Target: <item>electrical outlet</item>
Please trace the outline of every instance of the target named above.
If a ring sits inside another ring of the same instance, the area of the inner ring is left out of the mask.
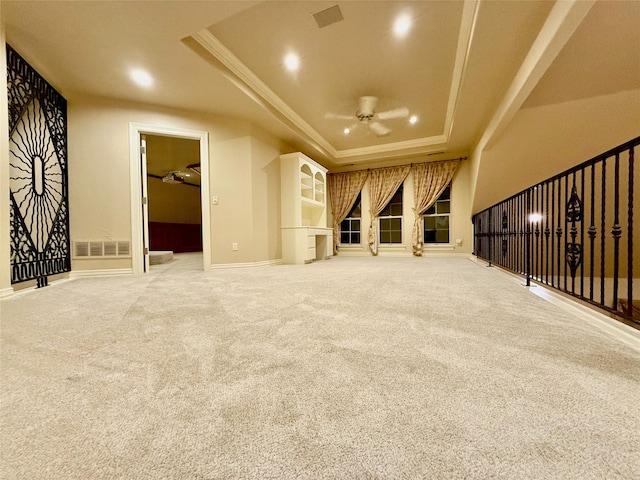
[[[237,251],[238,249],[238,243],[234,243],[236,242],[232,243],[232,249],[233,251]]]

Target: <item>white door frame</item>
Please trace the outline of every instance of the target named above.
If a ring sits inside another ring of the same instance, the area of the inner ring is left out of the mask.
[[[200,151],[202,224],[203,266],[204,271],[211,269],[211,244],[209,190],[209,155],[208,132],[136,123],[129,123],[130,157],[131,225],[132,240],[131,247],[133,274],[139,275],[144,273],[143,217],[141,205],[142,199],[142,187],[140,151],[141,135],[159,135],[199,140]]]

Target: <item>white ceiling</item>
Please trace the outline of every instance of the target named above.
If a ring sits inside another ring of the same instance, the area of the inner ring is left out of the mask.
[[[403,160],[409,157],[450,158],[468,153],[485,130],[554,7],[553,1],[365,1],[193,2],[189,1],[63,2],[2,1],[1,10],[8,42],[69,99],[85,94],[213,113],[242,119],[259,126],[334,169],[354,168],[374,162]],[[523,106],[530,107],[640,87],[638,67],[640,2],[597,2]],[[379,138],[362,125],[346,137],[342,130],[355,121],[327,118],[327,113],[343,116],[355,114],[362,95],[379,97],[378,111],[405,107],[420,120],[411,126],[405,118],[385,121],[392,133]],[[345,19],[320,29],[311,14],[338,4]],[[391,30],[397,14],[410,11],[414,23],[406,39],[395,38]],[[128,75],[132,68],[144,68],[155,77],[154,86],[146,91],[132,84]],[[301,56],[301,69],[294,75],[283,67],[282,58],[290,50]],[[588,67],[601,64],[609,68],[605,75]],[[598,76],[597,81],[584,81],[577,77]]]

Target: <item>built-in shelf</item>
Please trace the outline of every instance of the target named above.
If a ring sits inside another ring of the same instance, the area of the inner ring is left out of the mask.
[[[309,263],[315,260],[323,259],[332,254],[332,229],[327,227],[326,214],[326,169],[311,159],[300,153],[281,155],[281,207],[282,229],[282,255],[284,263]]]

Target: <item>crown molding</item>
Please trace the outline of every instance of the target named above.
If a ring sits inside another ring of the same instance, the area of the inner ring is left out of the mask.
[[[303,119],[277,95],[239,59],[228,49],[207,29],[203,29],[191,37],[204,48],[220,62],[226,70],[262,100],[268,104],[270,110],[279,118],[289,120],[284,123],[290,126],[295,126],[297,130],[324,150],[333,158],[336,154],[336,149]],[[255,101],[256,96],[252,95]]]
[[[448,102],[442,134],[405,141],[358,148],[338,150],[299,115],[283,100],[274,92],[219,40],[207,29],[202,29],[190,37],[207,51],[216,61],[216,65],[242,90],[255,101],[265,108],[307,143],[336,164],[342,164],[360,157],[370,157],[375,156],[383,158],[413,154],[428,153],[435,150],[431,147],[446,148],[453,127],[454,116],[463,79],[477,19],[479,0],[464,2]]]

